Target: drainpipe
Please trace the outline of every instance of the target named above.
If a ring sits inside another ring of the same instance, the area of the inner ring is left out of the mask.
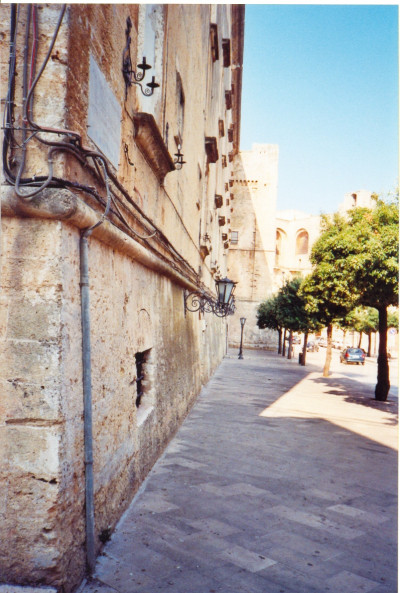
[[[87,563],[90,574],[93,574],[95,563],[95,548],[94,535],[95,531],[94,520],[94,499],[93,476],[93,445],[92,422],[92,400],[91,377],[91,353],[90,330],[90,311],[88,245],[88,240],[91,230],[87,229],[81,233],[80,244],[80,279],[81,301],[82,349],[83,385],[84,413],[84,452],[85,474],[85,497],[86,519],[86,551]]]
[[[86,526],[86,558],[90,576],[94,573],[96,555],[95,540],[94,495],[93,466],[92,396],[91,371],[90,312],[89,269],[89,251],[88,240],[93,230],[104,222],[110,207],[111,199],[105,167],[101,161],[105,179],[108,199],[106,209],[98,222],[90,227],[82,230],[80,240],[80,281],[81,305],[82,351],[83,396],[84,408],[84,453],[85,475],[85,504]]]

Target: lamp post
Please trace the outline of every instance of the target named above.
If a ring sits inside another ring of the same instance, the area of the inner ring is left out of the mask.
[[[240,318],[241,330],[241,334],[240,347],[239,352],[238,359],[243,359],[242,349],[243,343],[243,333],[244,327],[246,320],[246,318],[242,317]]]

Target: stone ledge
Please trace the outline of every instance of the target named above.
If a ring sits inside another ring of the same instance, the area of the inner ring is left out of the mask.
[[[1,197],[2,217],[14,217],[59,220],[69,223],[81,230],[90,227],[99,221],[100,215],[71,191],[63,189],[45,189],[37,196],[28,202],[18,198],[12,186],[5,185],[1,186],[2,193]],[[106,219],[102,224],[93,230],[92,236],[103,243],[137,261],[146,267],[169,278],[184,288],[191,290],[199,290],[198,284],[182,274],[180,270],[175,269],[172,265],[140,244]]]
[[[167,173],[175,170],[175,166],[159,131],[153,116],[147,113],[133,113],[133,119],[135,126],[134,135],[135,141],[138,147],[156,176],[161,185]]]

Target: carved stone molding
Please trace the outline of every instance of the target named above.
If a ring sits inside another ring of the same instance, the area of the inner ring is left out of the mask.
[[[160,133],[154,118],[151,114],[145,113],[135,113],[132,118],[134,122],[134,136],[136,144],[156,176],[160,184],[162,184],[166,174],[176,169],[175,168],[172,158],[168,151]]]
[[[209,247],[205,244],[201,244],[203,245],[200,245],[200,254],[203,260],[207,257],[210,253]]]

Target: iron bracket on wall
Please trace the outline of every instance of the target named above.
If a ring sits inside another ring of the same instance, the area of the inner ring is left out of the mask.
[[[122,60],[122,71],[125,83],[125,101],[127,98],[128,87],[136,83],[140,88],[143,95],[147,96],[151,96],[156,88],[160,86],[159,84],[155,82],[155,76],[152,76],[152,81],[146,84],[147,88],[143,88],[142,84],[141,84],[146,74],[147,70],[151,69],[151,65],[147,64],[145,56],[142,59],[142,63],[137,65],[137,68],[141,70],[141,72],[135,72],[132,68],[132,63],[130,53],[131,38],[130,34],[132,27],[132,22],[129,16],[128,16],[126,21],[127,27],[125,31],[126,41],[126,45],[123,51]]]
[[[236,308],[234,298],[232,298],[228,304],[221,304],[216,300],[202,292],[193,291],[189,293],[186,289],[184,292],[184,304],[185,318],[187,311],[191,312],[212,313],[218,317],[224,317],[234,314]]]

